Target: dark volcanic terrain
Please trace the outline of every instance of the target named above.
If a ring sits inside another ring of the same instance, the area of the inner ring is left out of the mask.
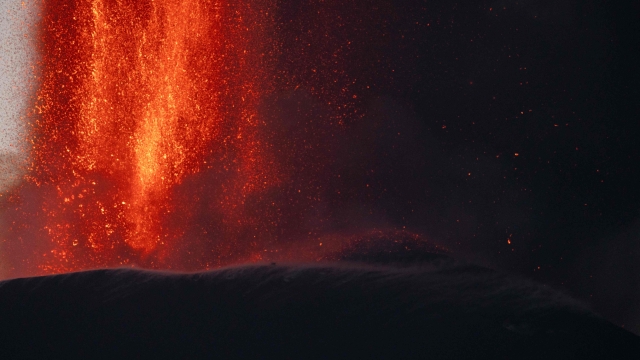
[[[9,280],[0,283],[0,358],[48,359],[109,359],[285,358],[305,359],[314,358],[525,359],[639,359],[640,338],[604,320],[579,303],[552,289],[481,267],[462,265],[442,254],[429,260],[399,266],[373,255],[376,265],[359,262],[323,262],[311,264],[263,264],[236,266],[207,272],[183,274],[126,269],[98,270],[51,276]]]

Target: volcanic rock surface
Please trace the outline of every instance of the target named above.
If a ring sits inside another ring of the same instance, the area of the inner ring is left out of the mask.
[[[242,358],[282,358],[311,359],[315,358],[519,359],[639,359],[640,338],[604,320],[576,301],[550,288],[488,269],[461,264],[442,254],[409,257],[422,259],[409,267],[397,262],[398,256],[371,253],[375,247],[366,246],[368,253],[359,257],[352,253],[344,256],[347,260],[306,263],[273,263],[241,265],[201,273],[173,273],[126,269],[97,270],[50,276],[0,281],[0,358],[44,359],[48,358],[85,359],[147,358],[152,359]]]

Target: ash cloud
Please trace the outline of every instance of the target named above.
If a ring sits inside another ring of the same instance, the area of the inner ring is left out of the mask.
[[[22,181],[24,170],[25,161],[22,154],[15,152],[5,152],[0,154],[0,194],[5,195],[12,188]]]

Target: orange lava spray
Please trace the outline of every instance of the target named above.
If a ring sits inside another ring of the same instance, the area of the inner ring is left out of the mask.
[[[349,226],[350,211],[343,204],[361,196],[358,191],[340,191],[342,185],[359,183],[340,176],[351,171],[334,166],[346,125],[345,119],[360,117],[353,90],[361,84],[344,70],[344,60],[354,52],[350,31],[340,22],[356,20],[367,7],[314,0],[294,6],[270,0],[41,0],[38,40],[38,89],[34,96],[27,140],[30,164],[25,181],[0,201],[0,278],[40,275],[107,267],[134,266],[157,269],[202,270],[238,262],[279,259],[315,260],[328,243],[320,238]]]
[[[35,194],[42,199],[37,208],[25,206],[14,216],[22,218],[9,229],[17,243],[29,242],[23,249],[44,250],[41,258],[15,265],[10,273],[51,273],[135,263],[150,267],[171,267],[162,261],[185,231],[179,223],[169,224],[162,219],[178,211],[182,218],[193,215],[188,203],[174,204],[171,191],[188,176],[214,166],[225,169],[228,175],[219,185],[227,191],[215,200],[227,226],[221,235],[231,236],[241,217],[243,198],[278,181],[269,164],[255,132],[259,121],[255,105],[265,88],[269,62],[264,36],[270,25],[269,4],[264,1],[156,0],[48,0],[43,2],[40,37],[42,75],[32,122],[32,165],[28,177],[29,189],[13,196],[13,202],[25,202],[24,197]],[[24,218],[31,218],[34,222],[25,224]]]

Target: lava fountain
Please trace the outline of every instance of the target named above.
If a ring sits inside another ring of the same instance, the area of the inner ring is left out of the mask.
[[[278,183],[278,176],[256,134],[256,128],[260,120],[256,111],[256,103],[268,89],[270,42],[265,37],[272,25],[267,1],[95,0],[47,0],[42,3],[39,37],[41,81],[31,118],[31,164],[26,184],[11,195],[8,233],[4,234],[4,260],[5,272],[16,275],[63,272],[98,267],[136,264],[151,267],[173,267],[165,259],[185,232],[182,221],[165,221],[177,213],[182,220],[195,214],[189,202],[175,203],[172,190],[188,177],[214,167],[226,175],[218,177],[220,193],[213,201],[221,217],[217,235],[231,239],[244,224],[243,208],[244,198]],[[11,261],[6,254],[23,261]],[[208,267],[206,260],[197,267]],[[25,255],[33,251],[40,255]]]
[[[353,146],[341,148],[351,122],[361,118],[356,89],[370,88],[347,73],[345,61],[353,52],[353,37],[367,38],[367,33],[350,31],[343,23],[358,24],[370,8],[364,4],[349,5],[314,0],[288,7],[275,0],[42,0],[36,34],[38,58],[38,89],[33,95],[26,139],[29,164],[24,182],[0,200],[0,277],[32,276],[106,267],[133,266],[157,269],[204,270],[236,262],[275,260],[314,260],[358,228],[350,218],[372,214],[366,204],[385,192],[384,185],[371,184],[372,165],[357,159],[337,161],[341,154],[354,153]]]

